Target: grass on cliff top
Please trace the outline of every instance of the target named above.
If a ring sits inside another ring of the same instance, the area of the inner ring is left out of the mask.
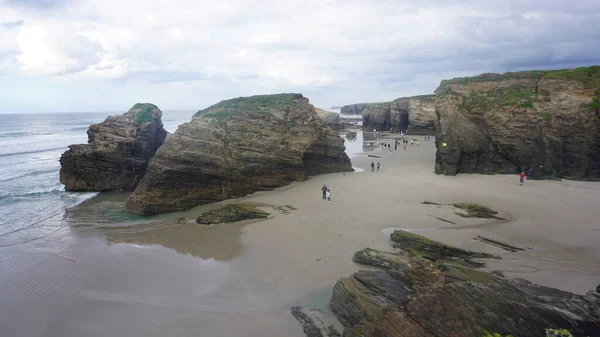
[[[203,110],[201,110],[194,114],[194,117],[211,118],[222,120],[227,119],[234,115],[244,113],[250,113],[265,114],[263,108],[272,108],[278,106],[287,106],[300,104],[299,99],[303,97],[302,94],[289,93],[289,94],[260,95],[247,97],[241,97],[222,101]]]
[[[152,119],[152,110],[158,107],[153,104],[149,103],[136,103],[129,111],[134,113],[134,119],[136,123],[141,123],[150,122]]]
[[[441,80],[440,87],[443,87],[452,84],[466,84],[476,82],[500,81],[514,79],[534,79],[538,80],[542,78],[559,79],[566,79],[579,81],[583,83],[586,88],[593,88],[600,87],[600,66],[592,66],[590,67],[583,67],[572,69],[550,70],[541,70],[514,72],[507,72],[503,74],[487,73],[472,77],[463,77],[445,80]]]

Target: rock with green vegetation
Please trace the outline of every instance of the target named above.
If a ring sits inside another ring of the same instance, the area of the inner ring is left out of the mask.
[[[344,141],[319,118],[313,106],[300,94],[278,94],[237,98],[223,101],[196,113],[190,122],[180,125],[176,132],[168,138],[150,162],[147,173],[126,203],[126,211],[146,215],[184,210],[199,205],[247,195],[256,191],[267,190],[286,185],[292,182],[305,180],[309,176],[335,172],[352,171],[351,163],[345,152]]]
[[[486,256],[452,247],[441,248],[442,244],[413,234],[397,231],[392,236],[392,241],[402,243],[399,247],[406,252],[387,253],[369,249],[362,250],[355,255],[355,260],[374,266],[378,266],[385,270],[364,270],[339,280],[334,287],[330,305],[332,311],[344,326],[343,336],[398,337],[464,337],[501,336],[542,337],[546,333],[548,337],[566,336],[573,337],[598,336],[600,331],[600,293],[592,291],[583,296],[537,285],[521,279],[508,279],[498,275],[477,270],[452,262],[455,257]],[[435,262],[418,257],[423,254],[414,254],[416,250],[443,257]],[[562,335],[546,329],[555,326],[567,328],[572,335]],[[390,263],[398,260],[401,255],[402,262]]]
[[[466,212],[455,212],[458,216],[469,218],[492,218],[496,219],[505,220],[498,216],[497,217],[498,212],[489,208],[488,207],[476,204],[460,203],[456,203],[452,205]]]
[[[206,212],[197,217],[196,222],[199,224],[210,224],[229,223],[252,219],[256,219],[267,218],[270,214],[250,204],[231,204],[220,208]]]
[[[71,145],[67,151],[60,157],[60,180],[68,191],[133,191],[145,173],[150,159],[163,143],[167,134],[163,127],[161,119],[162,113],[155,105],[147,103],[137,103],[124,115],[107,117],[104,122],[91,125],[88,130],[88,144]]]
[[[332,129],[335,130],[340,130],[344,129],[345,125],[341,120],[339,114],[321,109],[319,108],[315,108],[316,111],[319,118],[328,126]]]
[[[495,256],[488,254],[469,251],[443,244],[416,234],[401,230],[395,230],[390,237],[392,245],[396,248],[401,249],[416,257],[421,257],[435,262],[454,261],[468,265],[478,265],[478,263],[469,260],[473,258],[492,258]]]
[[[350,115],[359,115],[367,108],[370,103],[356,103],[358,104],[353,104],[342,106],[340,112],[341,114]]]
[[[405,253],[395,253],[382,251],[369,248],[364,248],[354,254],[353,261],[364,265],[368,265],[385,269],[391,269],[393,268],[400,269],[408,267],[410,260],[409,255]]]
[[[484,74],[479,76],[442,81],[436,92],[436,173],[451,175],[459,173],[507,174],[534,171],[533,179],[545,179],[566,178],[578,180],[600,180],[600,65],[582,68],[545,71],[513,72],[502,74]]]

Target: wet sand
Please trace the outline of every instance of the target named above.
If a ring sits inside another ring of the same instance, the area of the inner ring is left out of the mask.
[[[55,221],[59,230],[41,239],[22,244],[0,247],[0,304],[0,325],[7,336],[302,336],[302,329],[289,313],[291,305],[305,305],[326,311],[332,288],[338,278],[347,276],[361,268],[350,260],[354,252],[365,247],[390,249],[387,235],[395,228],[404,228],[443,242],[465,248],[500,255],[504,259],[487,261],[490,270],[503,270],[508,277],[521,277],[542,284],[583,294],[600,283],[600,237],[599,224],[600,184],[568,181],[528,181],[519,187],[517,175],[461,175],[454,177],[433,175],[434,143],[421,140],[420,146],[390,153],[377,147],[372,153],[383,158],[370,158],[363,154],[352,158],[354,166],[365,171],[323,175],[270,192],[261,192],[233,202],[255,202],[267,205],[292,205],[297,208],[284,215],[270,206],[262,207],[273,215],[268,220],[203,227],[192,222],[196,215],[219,205],[202,206],[190,211],[144,219],[119,212],[125,194],[105,195],[82,204]],[[474,202],[496,209],[507,221],[460,218],[447,206],[423,205],[424,200],[441,203]],[[478,234],[526,249],[513,253],[473,239]],[[332,203],[322,201],[320,188],[324,182],[332,191]],[[371,160],[382,163],[380,172],[372,172],[368,166]],[[177,223],[184,216],[190,223]],[[435,218],[455,221],[456,225]]]

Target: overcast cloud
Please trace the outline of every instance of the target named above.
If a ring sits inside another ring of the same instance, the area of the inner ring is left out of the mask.
[[[366,101],[384,101],[403,96],[432,93],[442,79],[488,72],[500,72],[530,69],[552,69],[600,64],[600,1],[596,0],[518,0],[489,1],[473,0],[420,0],[416,1],[366,0],[209,1],[197,0],[0,0],[0,112],[91,111],[123,111],[136,102],[153,102],[163,109],[199,109],[231,97],[280,92],[299,92],[310,98],[312,103],[322,108]]]

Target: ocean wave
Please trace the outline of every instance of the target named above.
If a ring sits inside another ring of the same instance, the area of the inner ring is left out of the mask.
[[[6,137],[14,138],[30,136],[47,135],[51,135],[54,133],[50,132],[33,132],[27,131],[29,132],[12,132],[8,133],[0,134],[0,138],[8,138]]]
[[[33,197],[42,196],[52,194],[67,193],[60,183],[61,189],[57,185],[45,189],[33,190],[28,192],[18,193],[0,194],[0,200],[9,199],[9,198],[14,199],[25,199]]]
[[[52,168],[52,169],[36,171],[29,172],[25,173],[21,173],[13,176],[11,177],[3,177],[0,181],[0,182],[4,182],[11,181],[27,177],[31,177],[50,173],[57,173],[58,175],[59,169],[55,168]]]
[[[89,126],[84,126],[80,127],[75,127],[68,130],[70,131],[77,131],[88,130],[89,128]]]
[[[27,151],[16,152],[10,153],[6,153],[0,154],[0,157],[5,157],[19,155],[29,154],[33,154],[47,152],[59,150],[68,148],[65,146],[60,146],[62,147],[57,147],[48,149],[44,149]]]

